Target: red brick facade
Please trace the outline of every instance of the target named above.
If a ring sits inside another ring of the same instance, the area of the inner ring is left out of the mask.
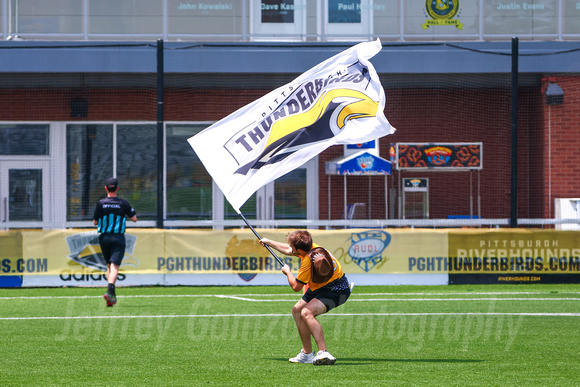
[[[478,203],[478,183],[480,183],[481,213],[482,218],[508,218],[510,214],[511,144],[511,99],[509,87],[463,89],[387,89],[386,116],[398,132],[380,140],[380,156],[388,159],[390,145],[399,142],[483,142],[483,170],[479,172],[402,172],[403,177],[428,177],[430,186],[430,218],[446,218],[450,215],[466,215],[470,213],[470,200],[473,200],[473,212],[477,215]],[[522,218],[553,217],[553,207],[547,199],[580,196],[580,169],[576,166],[580,137],[578,128],[580,117],[580,77],[563,76],[555,78],[565,93],[564,104],[557,106],[547,106],[540,86],[519,89],[518,156],[518,215]],[[0,93],[0,121],[120,121],[125,120],[156,121],[156,92],[154,87],[130,90],[106,89],[77,90],[65,89],[3,89]],[[165,91],[165,120],[170,121],[206,121],[217,120],[265,94],[265,90],[236,91],[226,90],[175,89]],[[338,219],[342,216],[344,187],[342,177],[330,177],[331,212],[329,216],[329,178],[324,172],[324,162],[342,155],[342,147],[333,147],[319,156],[319,215],[320,219]],[[385,206],[385,179],[381,177],[347,177],[348,203],[362,202],[371,208],[371,218],[384,218],[387,210]],[[70,100],[76,97],[86,98],[88,105],[88,116],[81,118],[70,118]],[[399,170],[388,178],[388,188],[398,188]],[[551,142],[551,191],[550,195],[548,163],[548,146]]]
[[[554,217],[554,198],[580,198],[580,168],[578,164],[578,157],[580,146],[580,78],[572,75],[552,77],[554,81],[561,87],[564,93],[564,99],[562,105],[543,105],[543,121],[544,133],[543,137],[544,149],[543,157],[545,170],[544,177],[544,184],[541,190],[545,200],[543,209],[545,217]]]

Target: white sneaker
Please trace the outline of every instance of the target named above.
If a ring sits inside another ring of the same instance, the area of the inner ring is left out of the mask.
[[[306,354],[302,349],[299,354],[295,357],[288,359],[292,363],[312,363],[315,357],[313,352]]]
[[[334,365],[336,358],[332,356],[329,352],[325,351],[318,351],[317,355],[315,356],[313,361],[313,365]]]

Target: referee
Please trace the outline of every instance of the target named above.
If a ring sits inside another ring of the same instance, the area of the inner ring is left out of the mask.
[[[98,201],[93,218],[94,225],[97,226],[97,230],[100,234],[99,239],[101,250],[107,264],[107,271],[108,289],[104,296],[108,307],[112,307],[116,302],[115,284],[118,276],[119,267],[125,254],[125,224],[127,218],[134,222],[138,221],[137,220],[136,212],[127,201],[117,197],[117,192],[119,188],[117,178],[107,178],[105,189],[107,193],[107,197]]]

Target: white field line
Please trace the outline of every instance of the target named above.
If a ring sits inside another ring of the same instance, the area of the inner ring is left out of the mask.
[[[220,298],[232,299],[244,301],[258,302],[263,301],[271,301],[269,300],[257,300],[249,298],[237,296],[221,295],[215,295],[215,297]]]
[[[215,315],[138,315],[116,316],[74,316],[20,317],[0,317],[0,321],[15,320],[83,320],[106,319],[134,319],[147,318],[151,319],[156,318],[215,318],[240,317],[244,318],[259,317],[288,317],[292,315],[288,314],[217,314]],[[519,316],[542,317],[580,317],[580,313],[510,313],[488,312],[481,312],[439,313],[436,312],[432,313],[333,313],[323,315],[330,317],[353,316],[371,316],[378,317],[401,316]]]
[[[483,298],[377,298],[373,299],[359,298],[349,298],[348,302],[366,302],[373,301],[371,302],[384,301],[580,301],[580,298],[505,298],[485,297]],[[223,295],[219,295],[214,297],[233,299],[252,302],[285,302],[296,301],[300,298],[288,299],[275,299],[261,300],[249,298]]]
[[[470,292],[436,293],[430,293],[426,292],[420,293],[360,293],[354,292],[353,296],[446,296],[471,295],[545,295],[553,294],[564,295],[573,295],[580,294],[580,292]],[[124,298],[201,298],[205,297],[234,298],[239,297],[240,300],[245,300],[258,301],[247,297],[273,297],[286,296],[283,294],[249,294],[227,295],[216,295],[212,294],[198,295],[168,295],[153,294],[149,295],[120,295]],[[90,296],[86,295],[84,296],[29,296],[7,297],[0,297],[0,300],[27,300],[50,299],[78,299],[101,298],[101,295],[96,296],[92,295]],[[471,300],[480,298],[475,298],[466,297],[459,300]],[[397,300],[393,299],[385,298],[380,300]],[[481,298],[490,300],[493,298]],[[514,298],[504,298],[509,299],[517,300]],[[546,298],[551,300],[557,298]],[[426,299],[429,300],[438,300],[436,299]],[[353,301],[352,297],[349,301]],[[405,300],[412,300],[410,299],[402,299]],[[279,300],[271,300],[274,301],[281,301]],[[531,298],[524,298],[527,300]]]

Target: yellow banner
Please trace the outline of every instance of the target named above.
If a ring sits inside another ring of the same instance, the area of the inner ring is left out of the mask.
[[[450,273],[473,273],[550,274],[569,274],[580,273],[580,232],[572,231],[515,229],[492,231],[473,230],[449,231],[449,252],[448,269]]]
[[[426,20],[424,24],[422,24],[423,30],[425,30],[431,26],[454,26],[458,29],[462,30],[464,25],[458,20],[442,19],[438,19],[436,20]]]
[[[436,230],[414,229],[344,229],[340,230],[311,230],[315,243],[327,248],[340,262],[345,273],[395,274],[496,273],[568,273],[580,273],[580,232],[548,230],[469,230],[462,229]],[[258,241],[250,229],[222,230],[171,230],[131,229],[126,232],[127,248],[121,268],[121,273],[146,274],[255,273],[279,273],[281,266]],[[0,275],[46,274],[57,275],[78,271],[105,272],[106,266],[100,248],[96,231],[74,230],[54,230],[50,231],[8,231],[0,233]],[[294,230],[265,229],[257,231],[264,237],[284,242],[287,234]],[[299,266],[298,258],[278,255],[296,273]]]
[[[0,231],[0,275],[17,275],[24,271],[27,263],[22,259],[22,241],[20,232],[6,231]]]

